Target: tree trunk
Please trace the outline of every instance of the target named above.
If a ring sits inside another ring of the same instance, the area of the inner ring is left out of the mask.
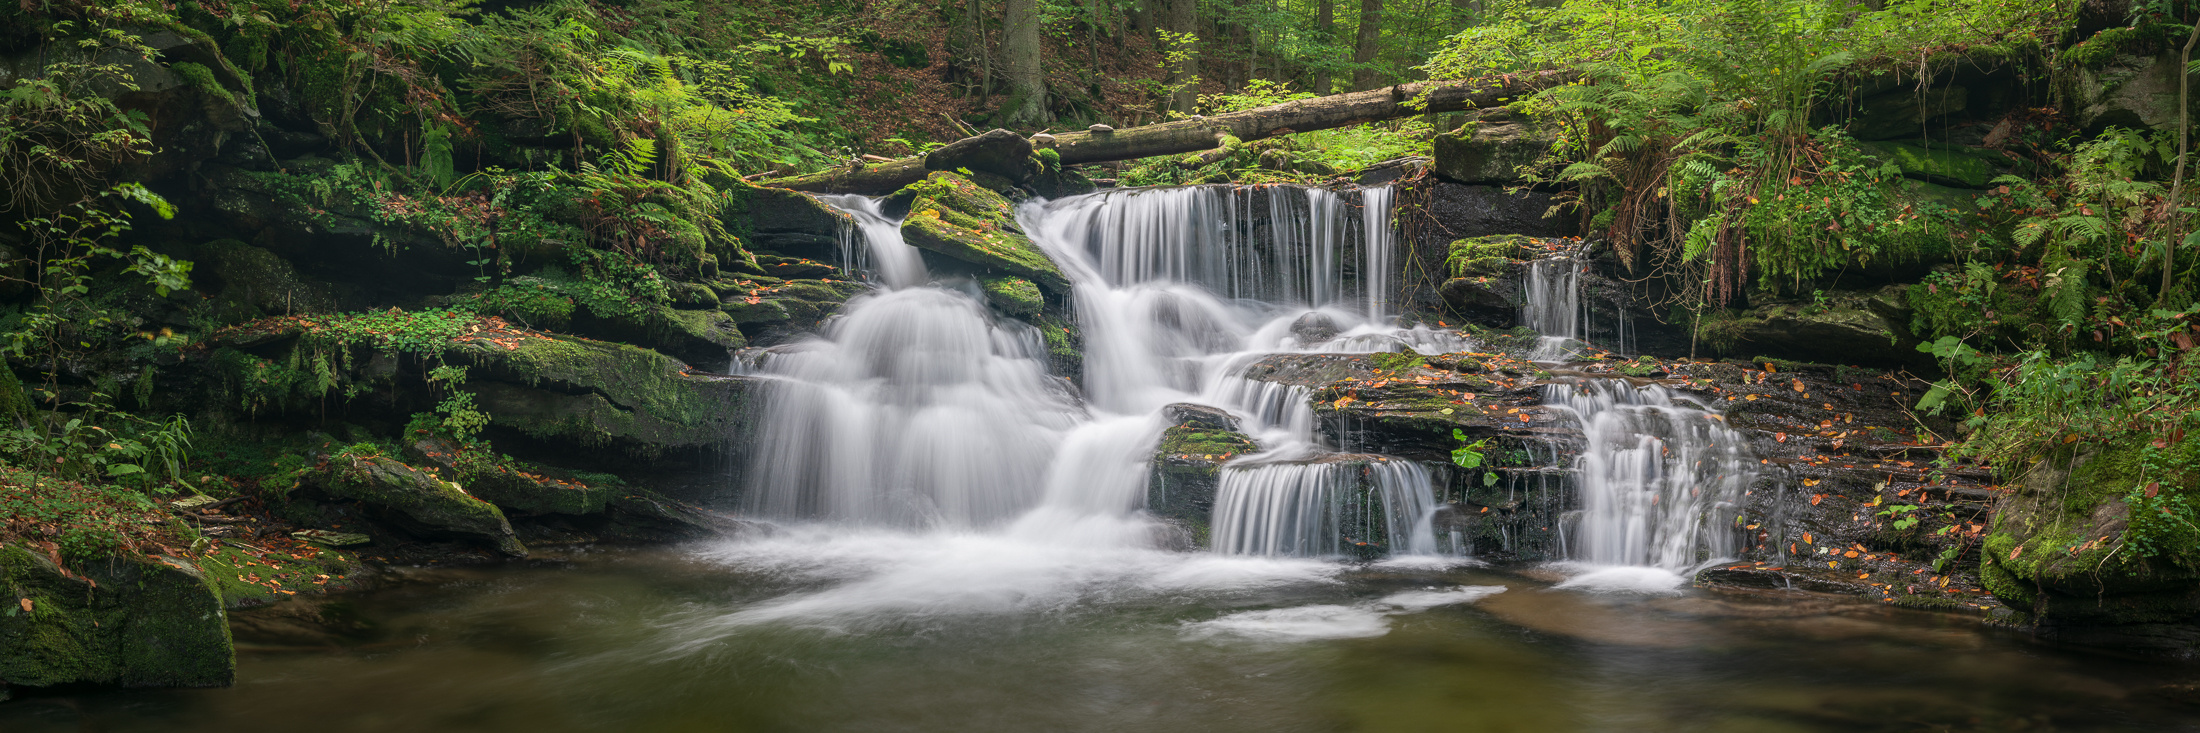
[[[1165,39],[1161,46],[1163,52],[1179,54],[1177,61],[1170,69],[1168,83],[1176,88],[1170,100],[1170,109],[1187,114],[1196,111],[1199,72],[1198,51],[1200,46],[1197,42],[1177,43]],[[1197,0],[1167,0],[1166,15],[1163,26],[1171,33],[1178,34],[1177,41],[1195,40],[1199,29]]]
[[[1004,12],[1001,47],[1010,100],[1003,107],[1005,125],[1037,127],[1051,121],[1040,44],[1040,20],[1036,0],[1007,0]]]
[[[2179,152],[2169,199],[2173,211],[2181,205],[2187,163],[2190,153],[2190,141],[2192,130],[2190,119],[2190,73],[2180,73],[2180,90],[2178,100],[2180,115]],[[2158,300],[2167,304],[2173,286],[2177,247],[2180,243],[2173,230],[2165,239],[2162,279]],[[2200,43],[2200,22],[2195,22],[2182,49],[2180,71],[2190,68],[2195,43]],[[2188,224],[2183,228],[2191,232],[2191,215],[2181,215]]]
[[[1354,72],[1354,90],[1368,90],[1380,85],[1383,76],[1373,63],[1379,58],[1381,42],[1382,0],[1360,0],[1360,13],[1353,59],[1358,66]]]
[[[1315,27],[1317,41],[1324,45],[1334,42],[1335,34],[1334,0],[1319,0],[1317,4]],[[1328,95],[1334,92],[1327,58],[1315,61],[1318,67],[1313,76],[1311,92],[1318,95]]]
[[[1280,135],[1334,128],[1419,114],[1486,108],[1579,78],[1578,72],[1567,70],[1457,81],[1416,83],[1308,99],[1208,117],[1175,121],[1103,133],[1080,131],[1055,134],[1053,145],[1062,164],[1083,164],[1187,153],[1218,148],[1226,135],[1248,141]],[[884,195],[923,178],[928,169],[924,155],[856,169],[839,168],[799,177],[773,180],[760,184],[802,191]],[[997,131],[934,151],[935,156],[945,156],[949,150],[1013,147],[1014,141],[993,139],[1008,133]],[[968,163],[962,159],[933,163],[931,169],[947,169]],[[1416,100],[1425,101],[1425,108],[1413,105]]]

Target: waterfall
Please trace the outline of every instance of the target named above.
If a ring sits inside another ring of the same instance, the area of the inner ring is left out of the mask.
[[[1541,336],[1530,358],[1537,361],[1559,361],[1573,356],[1584,335],[1582,331],[1582,308],[1580,296],[1580,264],[1570,254],[1550,257],[1531,261],[1524,286],[1526,298],[1520,317],[1522,324],[1532,328]]]
[[[1582,274],[1586,264],[1581,252],[1577,250],[1557,254],[1530,262],[1522,286],[1526,297],[1521,309],[1520,322],[1536,331],[1541,336],[1530,357],[1534,361],[1563,361],[1578,355],[1587,347],[1593,332],[1598,333],[1603,348],[1618,354],[1634,353],[1630,323],[1623,313],[1617,313],[1606,329],[1599,332],[1589,300],[1583,297]]]
[[[880,290],[849,301],[817,338],[773,349],[748,370],[766,381],[744,499],[750,512],[769,518],[936,530],[1003,532],[1059,544],[1133,545],[1150,536],[1137,513],[1165,406],[1181,402],[1205,404],[1235,413],[1265,450],[1224,472],[1229,504],[1214,514],[1217,551],[1229,554],[1327,555],[1344,553],[1344,537],[1403,553],[1430,552],[1433,502],[1428,472],[1407,460],[1336,454],[1319,440],[1305,389],[1244,379],[1238,373],[1267,354],[1285,352],[1460,351],[1471,345],[1454,334],[1392,324],[1397,239],[1391,229],[1389,189],[1364,189],[1354,196],[1317,188],[1201,186],[1108,192],[1020,206],[1018,220],[1074,284],[1072,303],[1086,347],[1082,394],[1046,372],[1046,350],[1035,328],[995,315],[967,282],[936,281],[876,201],[858,196],[818,196],[849,215],[842,262],[866,274]]]
[[[1436,546],[1431,520],[1436,505],[1428,490],[1430,479],[1425,469],[1409,461],[1366,456],[1334,456],[1329,460],[1306,463],[1256,464],[1225,469],[1214,504],[1213,548],[1223,554],[1326,556],[1351,553],[1350,541],[1403,554],[1431,554]]]
[[[1597,565],[1652,567],[1680,573],[1708,561],[1732,557],[1736,550],[1734,524],[1745,489],[1756,479],[1756,464],[1743,435],[1727,426],[1722,416],[1691,399],[1659,385],[1636,386],[1619,379],[1583,379],[1544,386],[1545,403],[1581,427],[1584,440],[1571,472],[1582,506],[1573,534],[1573,559]]]

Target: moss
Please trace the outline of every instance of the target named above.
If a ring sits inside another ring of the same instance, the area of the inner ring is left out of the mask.
[[[989,277],[980,279],[981,287],[991,305],[1009,315],[1026,318],[1038,315],[1045,304],[1041,293],[1037,286],[1027,279],[1015,277]]]
[[[469,361],[484,378],[469,385],[492,424],[516,429],[536,437],[586,445],[622,444],[642,455],[652,455],[668,448],[712,447],[723,442],[740,414],[747,383],[739,380],[688,375],[679,361],[653,351],[622,344],[565,338],[528,338],[509,349],[475,344],[457,349],[456,355]]]
[[[258,555],[222,541],[196,560],[228,609],[269,604],[291,595],[323,591],[343,584],[344,577],[358,566],[356,558],[339,551],[322,549],[309,552]]]
[[[496,506],[469,495],[456,484],[388,457],[363,457],[348,452],[334,457],[320,483],[329,494],[392,510],[429,530],[474,538],[509,556],[526,556],[526,549],[516,538],[502,512]]]
[[[953,173],[936,172],[894,195],[911,201],[909,213],[902,223],[902,233],[911,245],[972,264],[991,272],[1026,278],[1053,292],[1066,294],[1070,289],[1066,277],[1016,225],[1011,204],[1003,197]]]
[[[43,555],[13,544],[0,546],[0,585],[7,607],[0,610],[0,678],[12,684],[39,686],[77,682],[138,686],[224,686],[233,681],[235,658],[219,596],[200,570],[184,560],[110,556],[80,562],[66,571]]]
[[[1247,436],[1231,431],[1202,430],[1189,426],[1178,425],[1166,429],[1157,450],[1162,454],[1192,456],[1210,456],[1217,460],[1257,450],[1257,445]]]
[[[1983,190],[1998,173],[1995,164],[1982,155],[1965,148],[1942,144],[1922,145],[1906,142],[1859,143],[1866,152],[1888,159],[1900,168],[1904,176],[1933,183]]]
[[[1510,263],[1533,256],[1534,238],[1523,235],[1492,235],[1453,241],[1448,248],[1446,266],[1452,277],[1493,276],[1505,274]]]
[[[240,105],[239,101],[235,95],[221,84],[211,69],[203,65],[189,62],[178,62],[170,65],[170,69],[196,89],[225,101],[232,105]]]
[[[2184,542],[2158,548],[2152,556],[2134,547],[2144,544],[2132,537],[2128,498],[2145,477],[2156,480],[2159,492],[2188,497],[2200,495],[2200,476],[2148,474],[2144,467],[2148,435],[2136,434],[2088,445],[2066,444],[2024,469],[2013,494],[1998,507],[1982,552],[1980,574],[1989,591],[2015,609],[2060,622],[2127,624],[2180,621],[2200,612],[2200,548]],[[2200,449],[2179,445],[2171,449],[2189,453]]]

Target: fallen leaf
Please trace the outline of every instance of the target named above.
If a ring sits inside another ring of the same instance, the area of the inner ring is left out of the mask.
[[[22,598],[20,601],[20,607],[24,613],[31,613],[33,609],[33,601],[29,598]]]

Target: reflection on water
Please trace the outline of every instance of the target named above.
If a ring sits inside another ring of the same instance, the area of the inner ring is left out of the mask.
[[[40,694],[0,705],[0,731],[233,731],[290,728],[318,731],[1076,731],[2195,730],[2190,709],[2149,692],[2197,676],[2193,667],[2109,659],[2041,648],[1963,617],[1928,615],[1817,595],[1587,594],[1501,570],[1432,562],[1354,566],[1315,561],[1136,551],[1043,555],[1040,546],[988,537],[807,536],[798,529],[779,538],[690,550],[597,551],[524,567],[416,571],[415,581],[320,608],[300,606],[239,613],[239,681],[233,689]]]

